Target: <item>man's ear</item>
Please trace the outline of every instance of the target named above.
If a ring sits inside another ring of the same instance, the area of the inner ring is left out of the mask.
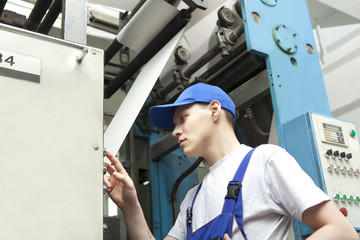
[[[211,111],[211,117],[216,118],[214,117],[218,118],[220,114],[221,110],[221,105],[219,101],[215,100],[211,101],[213,102],[210,102],[209,106]]]

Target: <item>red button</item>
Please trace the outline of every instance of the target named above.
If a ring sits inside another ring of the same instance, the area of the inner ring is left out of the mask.
[[[343,207],[341,209],[340,207],[340,212],[346,217],[347,217],[348,213],[347,209]]]

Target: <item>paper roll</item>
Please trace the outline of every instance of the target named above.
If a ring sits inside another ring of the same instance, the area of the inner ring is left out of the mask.
[[[147,0],[144,4],[119,33],[117,36],[117,40],[125,46],[135,51],[136,52],[140,52],[161,30],[177,15],[178,11],[175,7],[162,0]]]

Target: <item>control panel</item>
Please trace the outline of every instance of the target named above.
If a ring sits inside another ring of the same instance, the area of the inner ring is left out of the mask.
[[[311,112],[310,117],[312,122],[314,134],[314,138],[319,155],[320,165],[326,190],[324,189],[339,209],[355,227],[360,227],[360,154],[358,133],[354,123],[338,119],[315,114]]]

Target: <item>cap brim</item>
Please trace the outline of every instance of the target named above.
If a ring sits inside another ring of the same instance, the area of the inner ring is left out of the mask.
[[[177,103],[161,105],[151,107],[150,112],[150,117],[152,121],[155,126],[161,129],[167,130],[171,130],[175,128],[173,121],[173,111],[175,107],[180,106],[181,106],[193,103],[194,102],[179,102],[181,103]]]

